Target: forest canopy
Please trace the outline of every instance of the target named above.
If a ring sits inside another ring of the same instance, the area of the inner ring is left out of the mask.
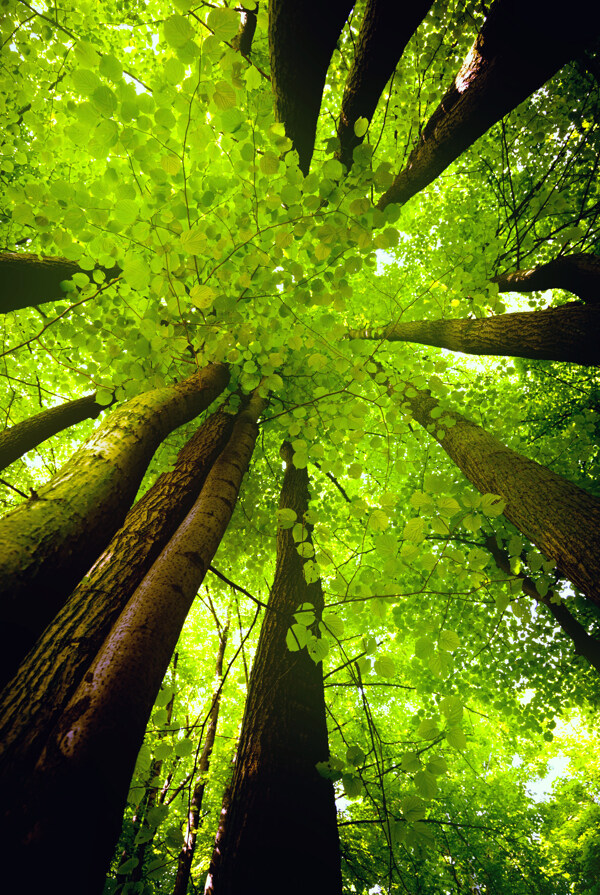
[[[600,875],[600,534],[600,16],[593,0],[575,0],[559,9],[539,0],[414,0],[215,2],[2,0],[0,205],[0,588],[4,641],[0,659],[0,769],[5,873],[27,894],[56,879],[65,895],[187,895],[430,893],[597,895]]]

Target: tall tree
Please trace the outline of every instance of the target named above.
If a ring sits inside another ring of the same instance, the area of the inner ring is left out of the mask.
[[[204,410],[222,391],[230,377],[223,366],[213,365],[174,385],[142,394],[111,414],[52,480],[21,506],[0,521],[0,543],[2,550],[0,565],[0,588],[5,628],[10,634],[2,661],[2,682],[11,677],[20,660],[64,603],[67,596],[103,550],[124,519],[154,451],[166,435]]]
[[[560,307],[531,312],[502,314],[485,318],[400,321],[384,327],[349,331],[349,338],[363,338],[381,341],[415,342],[476,355],[498,355],[573,362],[584,365],[600,363],[600,314],[596,308],[576,303],[570,303]]]
[[[319,651],[321,618],[324,602],[320,580],[307,583],[304,557],[312,555],[311,526],[306,520],[309,502],[309,482],[306,470],[294,468],[292,446],[285,442],[281,450],[286,466],[279,507],[285,519],[296,520],[302,535],[297,542],[287,521],[278,531],[276,571],[253,665],[233,778],[222,813],[205,893],[224,895],[244,891],[248,893],[304,892],[308,889],[320,893],[342,892],[333,785],[318,772],[317,763],[326,763],[329,757],[321,661]],[[289,629],[298,642],[289,650]],[[308,632],[314,625],[317,635]]]
[[[255,396],[237,420],[228,443],[211,468],[198,499],[127,604],[55,726],[28,782],[12,780],[4,803],[3,832],[28,861],[28,877],[36,886],[51,873],[59,873],[63,863],[60,845],[68,832],[73,849],[72,872],[64,884],[65,892],[78,892],[84,877],[90,894],[102,891],[105,872],[117,840],[130,779],[149,716],[188,611],[223,536],[234,509],[241,482],[250,461],[257,433],[256,422],[265,402]],[[72,820],[83,793],[93,789],[96,794],[94,811],[87,824],[73,828]]]

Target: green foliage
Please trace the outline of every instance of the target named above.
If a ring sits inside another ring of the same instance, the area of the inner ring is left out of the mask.
[[[347,178],[335,153],[334,127],[360,15],[345,29],[328,75],[312,170],[306,178],[272,106],[265,11],[261,9],[250,62],[232,48],[240,16],[232,6],[105,1],[34,13],[17,3],[5,11],[0,95],[6,120],[1,157],[3,244],[7,249],[67,257],[82,268],[60,298],[0,318],[0,413],[10,426],[55,403],[95,390],[102,405],[184,377],[210,361],[228,362],[232,379],[223,401],[238,407],[241,395],[260,386],[269,399],[250,473],[214,565],[263,603],[273,576],[276,528],[292,531],[308,584],[321,578],[327,607],[319,623],[310,604],[298,608],[286,644],[323,664],[332,756],[317,769],[335,783],[342,831],[345,891],[365,893],[377,885],[387,892],[595,893],[598,864],[597,801],[589,800],[583,754],[597,767],[597,743],[587,740],[572,771],[545,806],[536,805],[525,789],[550,753],[555,725],[574,708],[598,706],[598,682],[543,606],[522,595],[519,571],[532,577],[541,596],[552,590],[593,635],[600,632],[598,613],[559,579],[550,561],[505,520],[500,496],[476,493],[437,444],[408,417],[399,381],[430,388],[442,404],[433,419],[438,437],[452,425],[446,408],[455,408],[525,454],[597,494],[599,374],[554,363],[472,359],[409,345],[348,340],[347,329],[419,319],[487,314],[541,306],[550,296],[499,296],[493,274],[549,260],[561,251],[597,251],[600,187],[594,174],[599,142],[598,87],[581,65],[571,65],[487,134],[434,183],[405,206],[378,211],[373,202],[388,186],[464,57],[483,14],[480,3],[436,3],[406,52],[373,120],[359,118],[353,130],[364,139]],[[153,713],[138,763],[107,893],[125,880],[150,894],[171,888],[212,697],[217,636],[213,611],[222,620],[232,595],[220,580],[208,575]],[[238,593],[229,658],[238,652],[223,688],[219,730],[208,776],[193,873],[199,887],[207,869],[239,726],[257,629],[255,604]],[[8,469],[0,502],[7,512],[51,477],[95,424],[87,421],[47,442]],[[291,441],[296,467],[310,470],[310,520],[278,507],[281,441]],[[141,491],[166,469],[195,426],[173,434],[155,454]],[[499,571],[485,545],[491,534],[509,551],[512,576]],[[122,274],[108,284],[101,269],[117,264]]]

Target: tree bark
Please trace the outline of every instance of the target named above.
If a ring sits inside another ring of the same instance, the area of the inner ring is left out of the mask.
[[[0,661],[0,682],[5,683],[14,673],[20,661],[64,603],[74,587],[94,562],[123,522],[150,460],[158,445],[171,431],[194,418],[214,400],[227,384],[229,374],[223,365],[211,365],[182,382],[145,393],[131,400],[111,414],[47,485],[26,502],[0,520],[0,597],[5,628],[5,640]]]
[[[197,776],[192,795],[190,800],[184,844],[180,852],[176,879],[172,895],[186,895],[190,878],[191,870],[196,844],[200,816],[206,784],[206,780],[210,765],[210,760],[217,730],[223,681],[223,663],[229,632],[229,619],[219,635],[219,645],[215,667],[215,674],[216,684],[209,715],[204,744],[198,765]]]
[[[391,203],[403,204],[432,181],[493,125],[538,89],[564,65],[597,37],[599,27],[596,3],[591,0],[573,0],[568,9],[549,5],[543,0],[495,0],[476,40],[460,70],[424,129],[404,168],[377,204],[381,210]]]
[[[556,603],[552,601],[552,593],[548,593],[543,597],[538,593],[534,581],[529,577],[521,573],[515,575],[511,569],[509,554],[499,546],[495,536],[486,537],[485,547],[492,556],[498,568],[508,576],[520,578],[521,582],[522,592],[537,602],[546,606],[550,613],[566,635],[571,641],[575,652],[585,658],[596,671],[600,672],[600,642],[588,634],[584,627],[572,615],[562,602]]]
[[[327,4],[315,0],[269,0],[269,40],[272,88],[274,92],[276,118],[285,124],[286,133],[299,155],[299,165],[305,176],[309,172],[323,90],[331,57],[346,20],[354,4],[354,0],[328,0]]]
[[[251,52],[253,39],[255,34],[257,23],[257,15],[260,3],[256,2],[253,10],[242,6],[240,14],[241,18],[239,30],[232,42],[233,47],[240,52],[243,57],[249,57]]]
[[[560,307],[538,311],[501,314],[485,318],[467,319],[427,320],[400,322],[380,328],[349,331],[349,337],[393,341],[406,341],[435,346],[474,355],[508,356],[574,362],[583,365],[595,365],[600,363],[600,308],[573,302]]]
[[[600,604],[600,500],[543,466],[512,450],[482,428],[454,411],[444,410],[430,392],[417,389],[409,383],[405,383],[404,402],[415,420],[420,423],[443,448],[479,491],[499,495],[505,502],[504,516],[549,558],[555,560],[559,571],[596,604]]]
[[[65,258],[50,256],[43,257],[34,254],[2,252],[0,256],[0,313],[5,313],[65,297],[60,285],[63,281],[71,279],[75,273],[84,273],[91,277],[92,271],[83,270],[77,263]],[[120,276],[121,270],[116,264],[113,268],[100,268],[108,280]]]
[[[26,453],[56,434],[86,419],[95,419],[106,407],[95,402],[96,393],[92,393],[76,400],[68,401],[62,404],[45,410],[7,429],[0,434],[0,472]]]
[[[600,256],[584,253],[578,253],[557,258],[545,264],[530,269],[519,270],[494,277],[492,281],[498,284],[500,293],[540,291],[557,288],[572,292],[587,303],[600,304]]]
[[[38,891],[46,879],[60,879],[64,895],[80,895],[83,879],[87,895],[102,893],[105,873],[117,843],[131,775],[153,704],[188,611],[223,536],[234,509],[242,479],[250,461],[258,431],[256,421],[265,401],[255,396],[237,418],[229,442],[213,465],[197,500],[128,603],[56,725],[29,779],[10,782],[9,791],[4,793],[3,835],[18,866],[26,867],[30,892]],[[93,805],[85,814],[85,823],[77,821],[82,809],[82,799],[93,798]],[[69,842],[69,867],[65,874],[64,842]]]
[[[206,895],[305,895],[334,895],[341,892],[339,845],[332,783],[318,775],[316,764],[329,756],[321,663],[314,663],[305,649],[290,653],[285,638],[300,604],[312,603],[318,620],[324,604],[320,581],[307,585],[303,573],[304,562],[298,554],[291,530],[279,530],[277,536],[277,561],[275,577],[252,670],[233,779],[228,796],[228,807],[224,808],[205,891]],[[293,465],[290,445],[285,449],[286,468],[279,507],[294,509],[300,522],[308,507],[308,476],[305,469],[297,470]]]
[[[4,777],[24,775],[34,765],[53,726],[87,671],[120,613],[193,505],[214,462],[225,446],[233,427],[233,417],[218,411],[206,420],[180,452],[173,470],[162,475],[129,512],[122,527],[87,575],[75,589],[64,606],[40,637],[0,696],[0,762]]]
[[[432,5],[432,0],[418,0],[400,10],[396,0],[368,0],[358,38],[356,53],[346,82],[337,133],[341,143],[339,158],[349,170],[352,165],[354,148],[360,144],[364,138],[355,136],[354,126],[359,117],[366,118],[370,121],[375,111],[381,95],[396,67],[408,42]]]

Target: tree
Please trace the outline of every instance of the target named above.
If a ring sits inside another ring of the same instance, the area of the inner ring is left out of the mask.
[[[2,737],[4,868],[27,893],[56,876],[65,892],[101,892],[125,894],[173,890],[197,890],[204,885],[224,805],[209,889],[235,892],[240,878],[258,890],[356,891],[561,893],[586,884],[594,860],[573,861],[563,837],[557,860],[548,861],[547,844],[585,788],[586,773],[578,768],[577,791],[566,782],[553,815],[538,808],[526,789],[553,756],[553,737],[574,711],[595,721],[600,617],[597,609],[599,388],[595,331],[600,229],[598,19],[592,0],[578,0],[558,16],[537,0],[416,4],[399,23],[394,3],[271,0],[270,4],[103,3],[63,8],[17,1],[3,19],[1,94],[6,121],[1,154],[3,251],[0,261],[0,405],[7,437],[93,392],[108,412],[41,439],[5,471],[0,582],[9,599]],[[228,661],[216,697],[212,682],[229,606]],[[287,444],[282,505],[278,505],[282,442]],[[576,837],[594,812],[577,808]],[[295,773],[281,778],[282,751]],[[485,360],[461,353],[492,347]]]

